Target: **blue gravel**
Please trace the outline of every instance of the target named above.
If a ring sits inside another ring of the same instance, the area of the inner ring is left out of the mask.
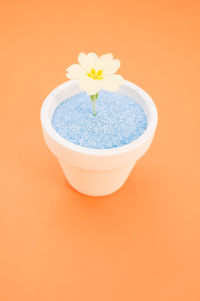
[[[116,92],[100,91],[96,104],[96,109],[97,115],[93,116],[92,103],[87,93],[80,93],[67,99],[58,105],[53,114],[52,119],[52,125],[58,134],[67,140],[75,144],[89,148],[100,149],[106,149],[113,148],[125,145],[136,139],[143,134],[147,126],[147,118],[141,106],[128,97]]]

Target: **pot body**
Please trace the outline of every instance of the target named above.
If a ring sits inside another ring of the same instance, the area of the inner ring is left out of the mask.
[[[92,149],[79,146],[72,143],[59,136],[52,126],[51,121],[52,115],[56,107],[63,101],[71,96],[81,92],[81,90],[76,82],[70,80],[53,90],[47,97],[42,105],[41,114],[41,121],[44,138],[48,147],[57,158],[62,168],[66,178],[73,188],[84,194],[92,196],[102,196],[110,194],[116,191],[123,185],[130,173],[136,162],[148,149],[152,141],[155,131],[157,123],[157,111],[155,105],[149,95],[140,88],[129,81],[124,81],[124,85],[120,87],[119,93],[127,95],[142,106],[147,117],[147,130],[138,139],[124,146],[111,149]]]
[[[71,185],[73,187],[80,192],[87,195],[94,196],[101,196],[110,194],[116,191],[123,185],[132,169],[135,163],[115,169],[107,170],[92,170],[82,169],[74,166],[70,166],[68,163],[59,160],[61,166],[64,172],[66,178]]]

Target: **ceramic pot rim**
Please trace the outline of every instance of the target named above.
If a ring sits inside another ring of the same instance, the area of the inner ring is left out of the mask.
[[[130,143],[123,146],[107,149],[96,149],[80,146],[70,142],[62,137],[56,132],[51,123],[50,111],[50,107],[59,93],[60,93],[73,85],[78,84],[74,81],[70,80],[60,85],[56,88],[48,95],[43,103],[41,110],[41,122],[43,127],[52,139],[63,147],[72,151],[83,154],[98,156],[104,156],[115,155],[124,153],[132,151],[138,148],[153,136],[157,125],[158,116],[156,107],[153,101],[149,95],[145,91],[135,84],[129,81],[125,80],[123,86],[128,87],[136,92],[139,96],[143,98],[148,108],[149,112],[149,118],[147,128],[143,134],[138,138]]]

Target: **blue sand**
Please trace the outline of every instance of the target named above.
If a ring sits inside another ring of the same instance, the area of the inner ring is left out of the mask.
[[[99,93],[98,99],[96,101],[96,108],[97,116],[93,115],[92,103],[90,99],[90,96],[85,93],[80,93],[67,99],[58,105],[53,114],[52,119],[52,126],[60,136],[73,143],[84,147],[98,149],[107,149],[122,146],[128,144],[142,135],[146,129],[147,125],[147,119],[142,107],[127,96],[114,92],[109,92],[101,90]]]

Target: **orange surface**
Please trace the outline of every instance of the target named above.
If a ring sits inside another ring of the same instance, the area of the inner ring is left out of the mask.
[[[3,1],[0,20],[1,52],[1,112],[0,125],[1,137],[0,242],[0,301],[63,301],[126,301],[200,301],[200,196],[199,192],[200,148],[200,94],[199,90],[200,60],[200,1],[194,1],[91,1]],[[100,54],[111,52],[122,61],[120,73],[126,78],[144,88],[154,99],[159,111],[159,123],[155,139],[149,151],[137,164],[123,188],[112,196],[101,198],[91,198],[79,194],[68,185],[56,160],[46,147],[41,133],[39,113],[42,102],[50,91],[65,80],[65,68],[75,62],[80,51],[94,51]]]

